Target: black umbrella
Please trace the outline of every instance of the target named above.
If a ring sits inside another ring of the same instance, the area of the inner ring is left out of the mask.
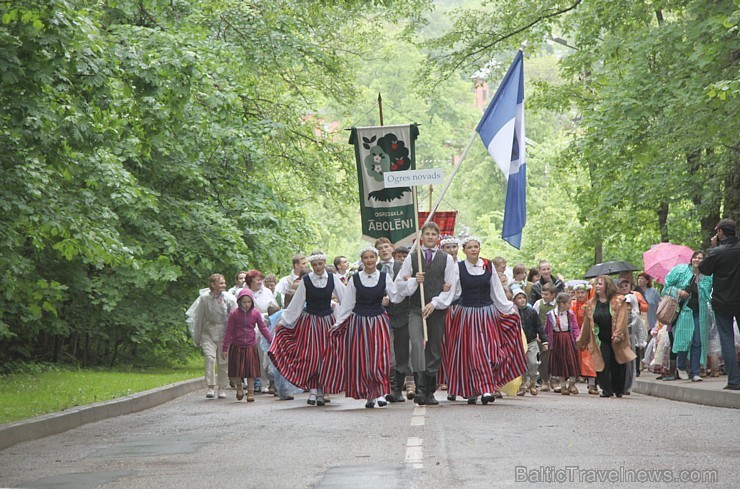
[[[584,274],[584,278],[592,278],[601,275],[610,275],[628,271],[635,271],[639,269],[629,262],[625,261],[611,261],[597,264],[592,267]]]

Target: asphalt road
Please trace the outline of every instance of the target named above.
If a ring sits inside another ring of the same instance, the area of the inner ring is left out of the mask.
[[[201,488],[205,487],[264,488],[345,488],[532,487],[739,487],[740,479],[740,410],[701,406],[634,394],[622,399],[603,399],[585,394],[570,396],[542,392],[538,397],[506,398],[487,406],[447,402],[439,391],[440,406],[421,408],[410,402],[365,410],[364,402],[334,396],[332,403],[323,408],[306,406],[304,394],[293,401],[280,401],[268,395],[258,395],[255,403],[205,399],[199,391],[143,412],[102,421],[0,451],[0,487],[59,488]]]

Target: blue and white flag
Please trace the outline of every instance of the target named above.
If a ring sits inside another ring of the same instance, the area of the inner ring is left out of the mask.
[[[506,177],[508,182],[502,233],[502,238],[517,249],[521,247],[522,230],[526,223],[526,180],[525,147],[524,112],[523,108],[524,94],[523,53],[519,51],[476,129],[492,157]]]

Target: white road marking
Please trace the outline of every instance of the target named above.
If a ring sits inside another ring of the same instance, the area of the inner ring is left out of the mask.
[[[423,439],[419,437],[409,437],[407,440],[407,445],[405,457],[405,463],[416,469],[420,469],[423,468]],[[424,426],[425,420],[426,408],[423,406],[415,406],[410,425],[413,426]]]

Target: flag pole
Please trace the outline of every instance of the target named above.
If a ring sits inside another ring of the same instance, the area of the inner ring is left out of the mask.
[[[476,138],[478,132],[474,132],[464,149],[460,159],[453,169],[453,170],[434,204],[431,208],[428,216],[425,222],[425,224],[431,221],[434,214],[437,210],[445,194],[449,188],[459,168],[462,164],[469,150]]]

